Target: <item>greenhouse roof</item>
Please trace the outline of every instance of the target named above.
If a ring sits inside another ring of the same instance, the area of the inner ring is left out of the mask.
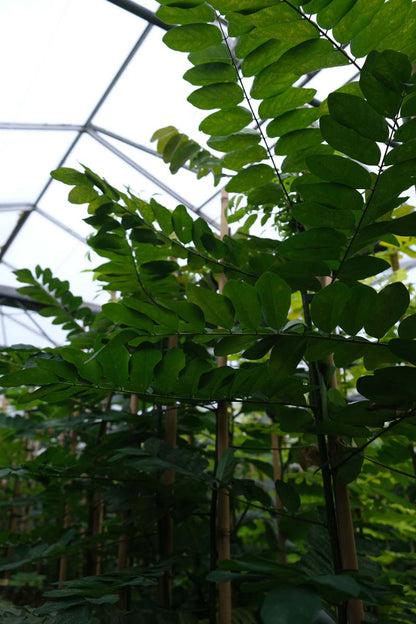
[[[214,187],[212,178],[197,180],[195,174],[184,169],[172,177],[150,139],[155,130],[171,124],[201,143],[207,138],[197,130],[204,114],[186,101],[191,88],[181,77],[188,66],[186,55],[170,51],[161,40],[167,28],[154,14],[159,4],[153,0],[143,0],[140,5],[132,0],[29,0],[3,0],[0,9],[3,36],[0,43],[2,50],[1,80],[4,94],[0,104],[0,159],[2,178],[0,193],[1,244],[0,283],[2,287],[2,343],[7,345],[17,342],[48,343],[61,340],[61,333],[11,295],[18,283],[12,271],[19,268],[49,267],[59,279],[69,279],[73,293],[91,302],[104,300],[92,278],[94,262],[86,243],[90,227],[82,220],[87,216],[85,205],[70,205],[67,200],[68,187],[52,179],[49,172],[61,166],[78,168],[85,164],[118,188],[128,187],[145,199],[154,196],[170,209],[181,203],[207,219],[215,227],[218,222],[220,209],[219,189]],[[325,71],[325,76],[309,75],[302,79],[317,88],[317,97],[321,99],[332,89],[354,78],[353,69],[338,67]]]

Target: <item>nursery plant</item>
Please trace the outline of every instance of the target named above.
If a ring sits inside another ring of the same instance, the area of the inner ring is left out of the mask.
[[[188,53],[191,67],[183,77],[194,87],[188,102],[209,113],[199,125],[208,138],[204,147],[172,126],[157,130],[152,138],[173,174],[186,164],[199,176],[209,175],[232,196],[222,195],[222,233],[180,204],[173,210],[116,188],[90,170],[57,169],[51,176],[70,186],[69,202],[88,205],[89,245],[104,260],[93,272],[110,299],[96,316],[47,269],[16,271],[23,292],[43,305],[42,313],[64,327],[67,339],[63,346],[42,350],[23,344],[2,350],[4,401],[1,453],[4,557],[0,564],[6,587],[27,585],[22,607],[4,606],[3,621],[214,623],[306,624],[416,621],[414,581],[415,491],[416,318],[412,287],[403,284],[397,253],[411,253],[416,220],[409,198],[416,177],[416,80],[411,68],[416,56],[416,4],[410,0],[238,0],[162,3],[157,16],[172,27],[163,38],[170,49]],[[355,78],[320,102],[304,77],[321,70],[346,65],[356,68]]]

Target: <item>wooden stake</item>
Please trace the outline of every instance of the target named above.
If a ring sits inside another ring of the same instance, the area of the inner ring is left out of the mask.
[[[280,449],[282,437],[272,432],[271,437],[272,454],[273,466],[273,475],[274,481],[280,480],[282,477],[282,469]],[[276,513],[276,520],[278,531],[278,562],[283,565],[287,563],[286,550],[286,535],[281,530],[280,526],[281,516]],[[281,510],[283,506],[276,490],[275,498],[277,510]]]
[[[217,508],[217,530],[218,552],[218,560],[230,559],[230,529],[231,525],[229,496],[227,489],[222,488],[218,491]],[[217,421],[217,459],[219,462],[224,452],[229,448],[229,431],[228,404],[224,401],[218,402]],[[231,624],[232,614],[231,583],[226,582],[218,584],[219,598],[219,620],[220,624]],[[228,234],[228,224],[226,212],[228,205],[228,194],[223,188],[221,191],[221,239]],[[224,274],[220,274],[218,281],[218,291],[221,294],[227,279]],[[217,360],[218,367],[227,366],[227,356],[220,356]]]
[[[170,512],[159,520],[158,527],[160,555],[164,560],[173,554],[173,519]],[[171,405],[166,408],[165,417],[165,426],[164,439],[166,443],[175,449],[177,442],[177,405]],[[170,569],[159,579],[158,594],[158,601],[160,605],[165,608],[171,608],[172,604],[172,587],[173,579],[172,570]],[[175,472],[171,470],[165,470],[162,475],[162,484],[167,488],[173,489],[175,478]],[[178,336],[170,336],[168,339],[168,350],[178,346]]]

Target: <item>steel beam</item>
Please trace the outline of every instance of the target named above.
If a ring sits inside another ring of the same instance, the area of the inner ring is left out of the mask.
[[[152,24],[157,26],[166,31],[172,28],[172,26],[166,24],[162,21],[152,12],[144,7],[141,6],[131,0],[107,0],[117,6],[143,19]]]

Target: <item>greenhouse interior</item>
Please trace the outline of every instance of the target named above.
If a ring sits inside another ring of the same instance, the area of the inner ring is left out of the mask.
[[[0,3],[3,95],[0,103],[1,227],[0,264],[1,409],[0,414],[0,621],[9,624],[412,624],[416,616],[416,0],[4,0]]]

